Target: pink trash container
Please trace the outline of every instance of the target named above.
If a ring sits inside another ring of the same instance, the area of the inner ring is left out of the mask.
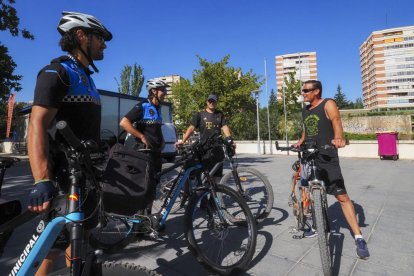
[[[398,134],[397,132],[382,132],[380,133],[376,133],[377,137],[378,145],[378,156],[379,154],[381,161],[385,158],[392,158],[395,162],[399,157],[397,146]]]

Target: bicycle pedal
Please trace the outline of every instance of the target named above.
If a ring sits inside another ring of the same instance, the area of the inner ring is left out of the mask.
[[[158,239],[159,235],[160,234],[156,231],[152,231],[150,234],[149,232],[149,236],[150,238],[156,240],[154,239]]]

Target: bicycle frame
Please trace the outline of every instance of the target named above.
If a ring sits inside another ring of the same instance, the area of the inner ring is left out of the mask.
[[[52,206],[49,212],[43,216],[48,217],[57,210],[64,200],[68,197],[69,214],[64,216],[59,216],[54,218],[48,222],[44,219],[41,219],[30,239],[12,269],[9,275],[34,275],[39,267],[39,266],[48,253],[50,249],[64,227],[68,224],[72,224],[71,233],[71,243],[72,247],[71,258],[71,274],[80,276],[82,259],[81,258],[81,252],[83,233],[83,227],[80,223],[84,218],[84,214],[82,206],[82,191],[77,184],[77,178],[73,176],[71,188],[71,192],[67,195],[62,195],[57,197],[52,200]],[[26,212],[7,222],[0,227],[0,233],[7,231],[21,225],[38,215],[27,210]]]
[[[45,221],[41,220],[37,226],[36,231],[32,236],[9,274],[10,275],[34,275],[39,267],[41,263],[46,256],[53,244],[65,225],[74,221],[82,220],[84,216],[83,212],[79,212],[75,213],[71,213],[65,217],[56,217],[45,226]]]
[[[244,195],[244,191],[245,192],[242,185],[241,185],[239,176],[237,171],[237,167],[238,167],[231,156],[229,156],[227,149],[228,146],[224,145],[223,144],[223,149],[225,156],[225,160],[228,160],[230,165],[230,169],[232,172],[233,178],[234,178],[237,189],[237,193],[238,192],[242,195]],[[213,175],[218,171],[219,167],[224,165],[224,160],[215,164],[213,168],[212,168],[209,173],[211,177]]]
[[[68,156],[70,189],[68,194],[55,197],[51,202],[51,207],[43,218],[54,217],[49,221],[42,219],[36,227],[36,231],[31,237],[12,269],[9,275],[34,275],[62,230],[66,225],[70,225],[71,262],[70,271],[71,275],[80,275],[84,273],[82,270],[82,245],[84,237],[83,234],[84,229],[83,224],[85,215],[83,209],[84,198],[83,192],[86,182],[80,181],[83,176],[89,175],[92,170],[91,166],[89,153],[87,144],[83,145],[74,135],[65,122],[61,121],[55,125],[71,147],[67,149]],[[0,228],[1,233],[25,223],[37,215],[26,210],[26,212],[5,223]],[[67,204],[68,212],[67,216],[59,214],[64,199]],[[92,174],[91,180],[96,184],[96,181]],[[90,269],[91,266],[84,265],[86,269]],[[90,272],[86,270],[86,275]],[[91,261],[88,257],[86,260]],[[85,166],[82,169],[81,165]]]
[[[164,201],[164,202],[159,213],[161,214],[161,218],[159,224],[159,225],[163,225],[165,222],[176,200],[185,184],[189,179],[191,174],[195,171],[202,169],[204,167],[200,164],[196,164],[196,165],[190,167],[185,170],[184,172],[180,171],[179,175],[177,177],[178,183],[176,182],[173,186],[177,185],[175,188],[170,190],[169,194]],[[163,173],[165,173],[168,171],[173,170],[170,168]],[[182,164],[180,164],[176,166],[172,166],[175,168]],[[188,188],[192,189],[195,187],[190,187]],[[171,194],[173,190],[174,190],[174,194]]]

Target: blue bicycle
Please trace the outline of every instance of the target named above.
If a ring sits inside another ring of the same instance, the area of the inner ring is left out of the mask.
[[[91,158],[91,152],[97,151],[97,144],[91,141],[81,142],[77,139],[64,121],[59,121],[56,126],[58,130],[66,140],[66,154],[69,167],[70,193],[57,196],[52,201],[51,207],[47,213],[43,215],[34,232],[21,253],[17,258],[15,263],[8,275],[34,275],[56,239],[65,226],[69,229],[70,235],[71,253],[70,260],[71,266],[58,271],[53,274],[58,275],[154,275],[158,274],[143,267],[132,264],[106,261],[103,263],[99,262],[97,256],[103,253],[99,250],[88,248],[87,233],[84,228],[84,224],[100,211],[99,203],[89,217],[85,217],[84,204],[87,198],[94,195],[98,197],[100,203],[99,169],[93,163],[101,159],[100,154],[94,154],[96,158]],[[13,229],[36,217],[35,213],[27,211],[10,219],[0,226],[0,241]],[[5,243],[0,242],[2,252]]]
[[[190,251],[196,256],[197,260],[207,268],[221,274],[229,274],[233,272],[247,269],[254,255],[257,235],[257,226],[253,215],[242,197],[235,191],[230,188],[216,183],[211,176],[201,161],[205,151],[210,145],[195,143],[186,149],[179,160],[172,166],[162,171],[158,177],[165,175],[177,168],[182,168],[176,177],[171,180],[162,205],[159,211],[149,216],[138,214],[128,216],[106,213],[105,220],[106,227],[93,231],[90,240],[91,244],[108,252],[112,252],[125,246],[136,239],[141,234],[148,234],[154,238],[158,238],[158,232],[164,225],[171,210],[175,204],[182,191],[185,190],[189,199],[185,214],[185,233]],[[191,186],[185,187],[186,183],[192,183]]]

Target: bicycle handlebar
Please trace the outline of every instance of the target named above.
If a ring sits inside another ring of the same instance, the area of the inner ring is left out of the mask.
[[[68,144],[76,150],[83,152],[83,151],[85,148],[81,142],[75,135],[71,129],[68,125],[66,121],[59,121],[58,123],[57,121],[56,127],[64,138],[68,143]]]
[[[314,145],[309,147],[306,147],[302,145],[298,148],[294,147],[293,145],[289,147],[280,147],[277,140],[276,142],[275,140],[276,149],[282,151],[302,152],[308,152],[314,150],[318,151],[319,150],[331,150],[335,149],[335,146],[331,145],[318,146]]]
[[[97,152],[100,150],[100,146],[98,145],[96,141],[92,140],[82,141],[75,135],[70,127],[67,123],[67,122],[62,120],[56,123],[56,127],[59,132],[63,137],[69,145],[77,151],[83,153],[87,150],[91,153]]]

